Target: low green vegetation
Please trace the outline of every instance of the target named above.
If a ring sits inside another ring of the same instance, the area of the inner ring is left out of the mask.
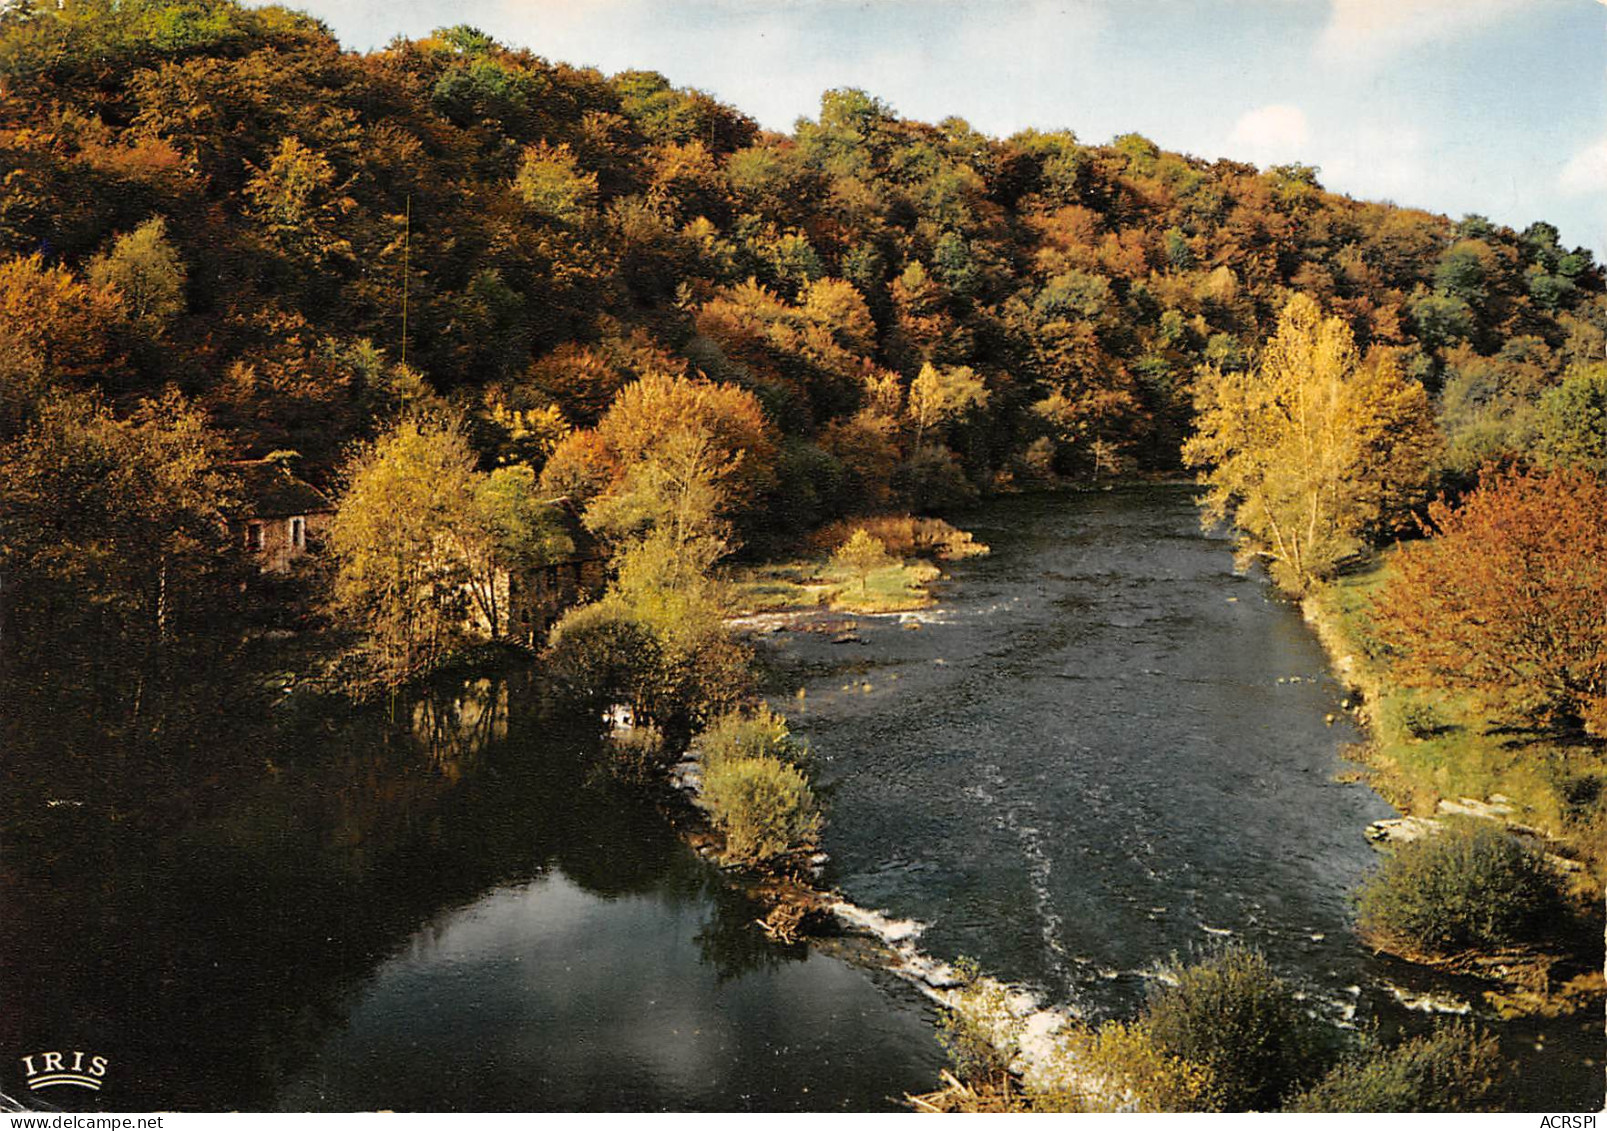
[[[855,530],[851,537],[833,552],[830,562],[833,569],[846,573],[859,582],[859,591],[862,596],[866,594],[868,587],[868,580],[871,575],[888,569],[899,563],[888,552],[882,541],[861,528]]]
[[[1215,1082],[1209,1069],[1166,1051],[1143,1020],[1131,1022],[1114,1021],[1077,1033],[1067,1042],[1078,1066],[1100,1086],[1084,1097],[1084,1106],[1091,1110],[1111,1110],[1121,1105],[1152,1112],[1199,1112],[1221,1110]]]
[[[806,747],[791,735],[785,719],[764,704],[752,711],[732,711],[718,717],[703,731],[699,741],[700,760],[705,769],[740,759],[768,759],[795,764],[800,763],[807,753]]]
[[[969,1083],[990,1088],[1006,1088],[1012,1063],[1020,1051],[1018,1027],[1009,1008],[1009,991],[1003,984],[983,976],[980,966],[973,959],[961,958],[955,963],[955,971],[962,984],[953,1007],[939,1018],[938,1038],[958,1076]]]
[[[941,1038],[953,1064],[945,1090],[913,1099],[923,1111],[1132,1111],[1157,1112],[1317,1111],[1471,1111],[1496,1105],[1502,1063],[1495,1040],[1467,1024],[1444,1025],[1389,1047],[1367,1037],[1346,1048],[1347,1036],[1311,1016],[1301,998],[1256,951],[1229,949],[1198,962],[1171,970],[1135,1018],[1064,1029],[1044,1060],[1019,1077],[1010,1071],[1021,1051],[1023,1020],[1009,1008],[1008,990],[962,961],[963,985],[951,1002],[953,1015],[942,1023]]]
[[[932,601],[928,586],[942,576],[934,562],[951,562],[986,554],[989,548],[942,519],[887,515],[829,524],[807,540],[813,552],[802,558],[750,567],[734,573],[731,597],[734,607],[748,613],[797,609],[824,608],[863,613],[905,611],[928,606]]]
[[[754,866],[768,865],[811,845],[819,833],[822,821],[819,805],[802,769],[796,763],[804,754],[804,746],[791,737],[784,720],[764,706],[751,713],[731,712],[717,719],[705,731],[700,743],[702,778],[701,799],[714,825],[724,835],[723,857],[730,863]]]
[[[1307,1015],[1289,987],[1258,952],[1232,948],[1215,957],[1174,971],[1176,984],[1157,988],[1143,1010],[1142,1024],[1155,1054],[1201,1068],[1210,1084],[1198,1087],[1198,1095],[1209,1103],[1207,1110],[1270,1110],[1319,1071],[1327,1051],[1324,1032]]]
[[[863,613],[907,611],[931,605],[932,599],[927,586],[941,575],[938,569],[925,561],[895,562],[859,577],[827,560],[812,559],[754,567],[740,572],[732,588],[733,607],[745,613],[770,612],[801,609],[822,608]]]
[[[1289,1105],[1291,1111],[1317,1113],[1418,1112],[1468,1112],[1499,1109],[1502,1061],[1497,1040],[1468,1024],[1452,1022],[1390,1048],[1372,1044],[1348,1058]]]
[[[1359,928],[1369,941],[1399,953],[1444,956],[1471,949],[1488,951],[1529,941],[1555,929],[1563,901],[1557,874],[1538,852],[1520,843],[1494,821],[1464,818],[1448,821],[1441,833],[1398,845],[1388,855],[1382,867],[1363,885],[1358,894]]]

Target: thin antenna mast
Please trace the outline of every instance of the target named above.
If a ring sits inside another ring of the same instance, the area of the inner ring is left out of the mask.
[[[411,196],[409,193],[406,198],[404,220],[404,260],[403,275],[401,364],[405,366],[406,362],[408,311],[408,302],[410,275],[409,269]]]

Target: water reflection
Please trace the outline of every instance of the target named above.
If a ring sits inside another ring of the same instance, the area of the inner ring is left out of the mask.
[[[923,1086],[935,1070],[936,1050],[920,1003],[881,992],[864,973],[793,950],[767,948],[748,905],[686,848],[658,811],[659,796],[592,772],[597,756],[593,721],[555,714],[535,680],[526,677],[439,688],[393,712],[288,711],[280,724],[229,744],[216,761],[233,772],[189,790],[142,800],[143,779],[82,794],[82,806],[46,806],[44,786],[17,794],[3,859],[5,1011],[0,1016],[0,1089],[19,1094],[15,1056],[40,1048],[94,1048],[114,1065],[104,1092],[49,1095],[64,1106],[222,1108],[746,1106],[763,1097],[810,1107],[781,1048],[851,1051],[862,1069],[827,1088],[838,1102],[879,1107],[889,1088]],[[652,987],[696,1023],[638,1008]],[[695,1054],[698,1065],[731,1056],[722,1072],[670,1068]],[[720,1036],[686,1045],[694,1029]]]
[[[734,939],[743,920],[725,914],[718,901],[682,898],[680,881],[650,892],[602,901],[557,871],[524,884],[504,887],[422,930],[376,972],[343,1026],[278,1099],[287,1108],[398,1107],[408,1109],[516,1108],[703,1109],[806,1109],[883,1106],[891,1089],[916,1086],[934,1069],[928,1057],[900,1064],[898,1048],[930,1046],[920,1008],[913,1001],[891,1002],[866,972],[802,952],[784,967],[766,962],[744,971],[708,963],[707,939]],[[697,864],[683,855],[673,870],[694,884]],[[425,1043],[435,1051],[427,1065],[418,1053]]]
[[[436,767],[455,778],[466,762],[496,743],[506,741],[509,733],[510,685],[507,679],[481,678],[431,689],[416,700],[411,712],[411,734],[420,749]]]

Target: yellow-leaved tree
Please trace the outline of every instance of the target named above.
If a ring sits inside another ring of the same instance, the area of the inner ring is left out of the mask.
[[[1381,349],[1362,359],[1349,326],[1339,317],[1325,317],[1312,297],[1297,294],[1287,303],[1257,365],[1249,371],[1224,371],[1210,364],[1196,373],[1196,432],[1183,447],[1185,462],[1202,469],[1206,523],[1229,521],[1237,528],[1241,560],[1261,558],[1280,587],[1300,593],[1366,547],[1370,539],[1396,527],[1425,491],[1435,436],[1427,391],[1404,375],[1393,353]]]
[[[969,412],[986,406],[990,395],[985,383],[967,366],[940,368],[928,363],[924,364],[911,384],[908,402],[908,413],[917,426],[916,445],[920,445],[926,431],[946,422],[963,416]]]

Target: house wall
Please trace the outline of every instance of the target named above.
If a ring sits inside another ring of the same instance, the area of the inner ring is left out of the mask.
[[[246,542],[247,548],[259,556],[261,573],[279,574],[288,572],[292,564],[320,544],[328,530],[332,516],[326,513],[299,516],[252,519],[243,525],[241,536]],[[296,545],[293,539],[293,520],[298,518],[304,523],[304,545]],[[251,540],[252,528],[261,528],[261,548],[255,548]]]
[[[508,607],[510,612],[508,636],[534,646],[542,644],[551,625],[571,606],[592,598],[601,592],[606,582],[606,567],[602,559],[581,559],[555,563],[521,576],[512,582]]]

